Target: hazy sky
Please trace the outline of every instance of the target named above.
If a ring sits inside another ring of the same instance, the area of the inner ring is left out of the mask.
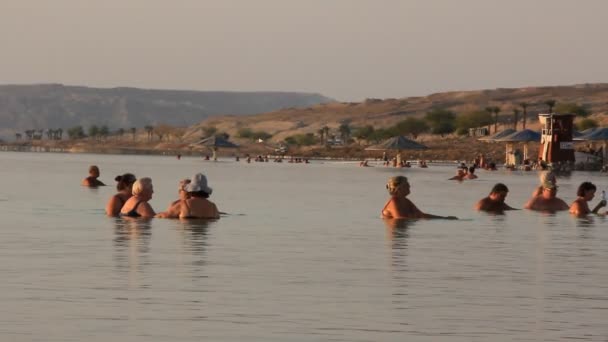
[[[215,0],[0,0],[0,83],[57,83],[103,87],[126,86],[168,89],[259,91],[264,90],[317,92],[341,100],[360,100],[370,97],[384,98],[423,95],[439,91],[597,82],[608,82],[608,1],[600,0]]]

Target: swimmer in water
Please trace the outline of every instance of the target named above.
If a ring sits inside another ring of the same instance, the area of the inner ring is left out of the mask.
[[[382,218],[399,219],[405,218],[410,219],[428,218],[447,219],[458,219],[453,216],[440,216],[424,213],[415,206],[407,197],[410,193],[410,185],[406,177],[402,176],[390,177],[386,187],[391,197],[386,203],[382,211]]]

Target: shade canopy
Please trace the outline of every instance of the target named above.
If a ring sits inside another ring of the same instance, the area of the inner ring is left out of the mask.
[[[588,141],[608,141],[608,127],[603,127],[605,128],[596,128],[583,131],[584,132],[588,131],[587,133],[575,139],[575,140]]]
[[[389,139],[380,144],[371,146],[366,148],[365,150],[423,150],[428,149],[428,147],[407,138],[403,136],[397,136]]]
[[[495,141],[502,142],[540,142],[541,138],[541,133],[528,129],[524,129],[526,130],[517,131],[506,136],[501,138],[496,139]]]
[[[222,137],[218,136],[213,136],[211,137],[205,138],[195,143],[193,143],[193,145],[198,146],[210,147],[223,148],[236,148],[239,146],[235,144]]]
[[[516,132],[516,130],[511,128],[508,128],[504,130],[491,135],[482,137],[477,140],[491,142],[497,141],[496,140],[507,136],[515,132]]]

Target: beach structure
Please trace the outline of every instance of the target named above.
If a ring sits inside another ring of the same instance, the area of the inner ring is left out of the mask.
[[[573,165],[575,160],[573,136],[573,126],[574,114],[569,114],[547,113],[549,114],[540,113],[539,118],[542,127],[539,154],[539,156],[544,162],[554,164],[569,164]]]
[[[608,140],[608,128],[604,127],[605,128],[595,128],[586,130],[587,133],[573,140],[588,141],[593,141],[602,142],[602,148],[603,164],[607,164],[606,163],[608,156],[607,150]],[[582,132],[585,133],[585,131]]]
[[[401,162],[401,150],[424,150],[428,149],[428,147],[415,141],[414,141],[403,136],[397,136],[388,139],[385,141],[379,144],[367,147],[365,150],[372,151],[376,150],[379,151],[394,150],[398,151],[396,157],[398,166]]]
[[[511,134],[516,132],[516,130],[511,128],[508,128],[504,130],[491,135],[484,136],[476,140],[487,142],[494,142],[501,138],[505,137]]]
[[[541,139],[541,133],[529,129],[525,129],[520,131],[516,131],[508,135],[494,140],[498,142],[506,142],[506,152],[505,163],[508,165],[516,165],[521,164],[523,160],[529,159],[528,146],[528,142],[539,142]],[[519,158],[517,151],[515,151],[513,145],[517,142],[523,142],[523,158]]]
[[[213,136],[206,138],[202,139],[197,142],[192,144],[193,147],[205,147],[211,149],[213,154],[212,159],[217,162],[217,152],[219,148],[238,148],[239,146],[229,141],[223,137],[219,136]]]

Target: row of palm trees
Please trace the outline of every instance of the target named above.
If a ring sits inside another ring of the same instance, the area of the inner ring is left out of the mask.
[[[26,130],[22,133],[15,133],[16,140],[22,140],[24,134],[27,140],[42,140],[45,134],[49,140],[61,140],[63,135],[63,131],[60,127],[59,129],[46,129],[48,130],[36,129],[38,130],[32,129]]]
[[[522,129],[526,129],[527,115],[527,109],[529,105],[527,102],[521,102],[518,104],[521,108],[521,112],[518,107],[513,109],[513,128],[517,130],[517,126],[519,121],[519,115],[523,113],[522,122]],[[502,109],[496,106],[492,106],[484,108],[489,114],[494,114],[494,132],[497,133],[498,115]],[[543,102],[548,107],[549,113],[553,113],[553,108],[555,107],[556,101],[552,99],[550,99]],[[490,127],[488,127],[488,131],[490,131]]]

